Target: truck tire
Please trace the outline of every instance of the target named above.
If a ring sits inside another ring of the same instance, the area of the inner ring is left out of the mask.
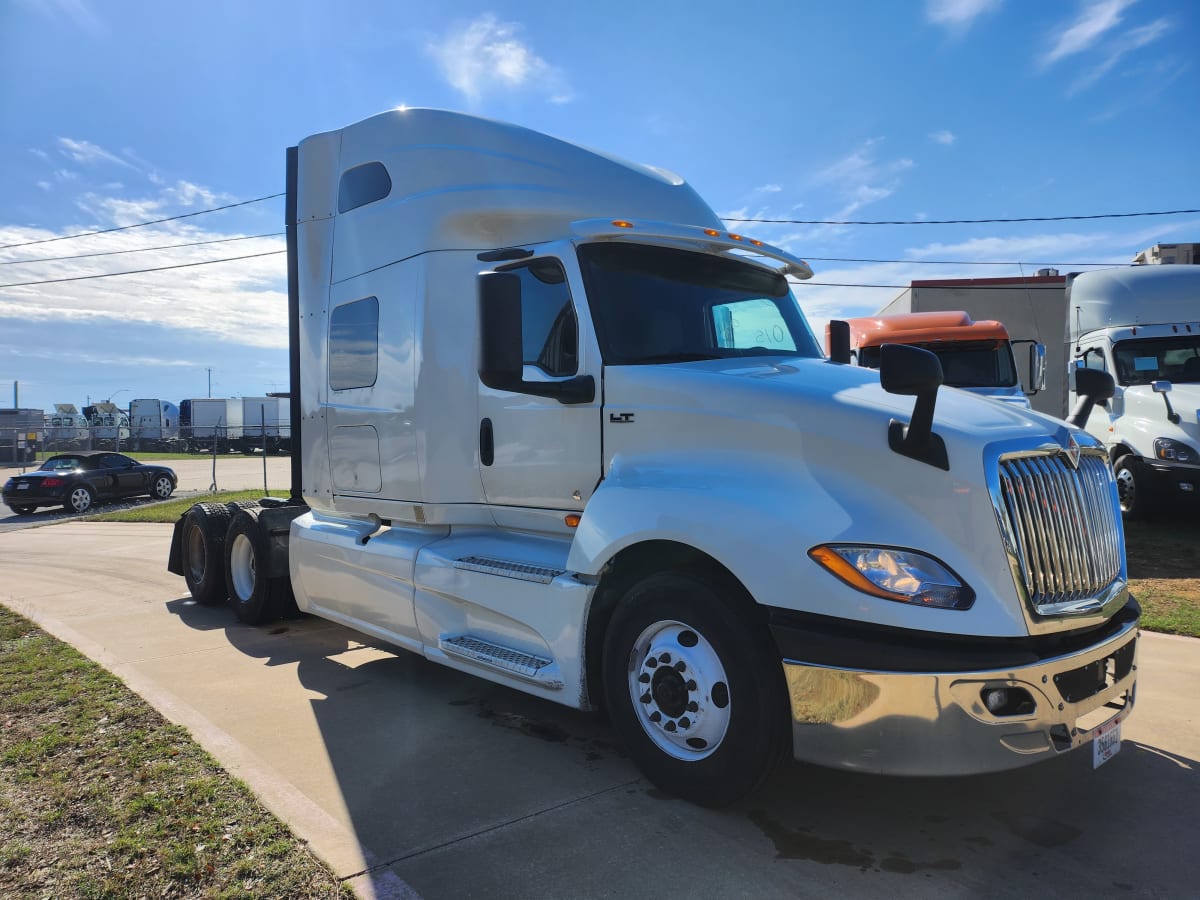
[[[232,518],[226,538],[226,582],[228,594],[233,603],[239,620],[248,625],[264,624],[277,618],[284,610],[289,585],[286,577],[269,578],[269,537],[257,520],[262,509],[241,509]]]
[[[684,574],[668,572],[651,575],[633,585],[618,603],[605,638],[602,675],[607,708],[622,743],[647,777],[662,790],[710,808],[727,805],[750,793],[768,777],[790,747],[790,720],[779,656],[763,627],[744,614],[751,602]]]
[[[186,515],[181,542],[181,561],[184,577],[192,597],[199,603],[209,605],[223,604],[227,597],[226,589],[224,547],[226,534],[231,516],[229,510],[224,505],[216,503],[201,503],[193,506]]]
[[[1124,516],[1130,520],[1144,520],[1149,517],[1155,502],[1151,488],[1149,473],[1140,459],[1132,454],[1127,454],[1118,458],[1114,464],[1114,474],[1116,478],[1121,509]]]

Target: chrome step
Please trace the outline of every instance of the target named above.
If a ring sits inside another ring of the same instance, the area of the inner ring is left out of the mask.
[[[454,567],[460,569],[544,584],[550,584],[556,577],[565,574],[565,570],[527,564],[481,556],[469,556],[455,560]]]
[[[459,635],[451,637],[444,637],[439,640],[439,647],[446,653],[478,662],[531,679],[536,679],[540,671],[551,664],[551,660],[498,645],[470,635]]]

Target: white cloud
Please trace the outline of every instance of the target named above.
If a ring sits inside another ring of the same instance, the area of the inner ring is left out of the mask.
[[[76,237],[69,242],[0,250],[0,262],[121,250],[145,250],[134,254],[6,265],[0,271],[0,284],[12,284],[172,266],[266,253],[275,255],[156,272],[14,287],[0,287],[0,320],[16,323],[74,323],[87,326],[142,324],[158,326],[181,337],[215,338],[244,347],[283,348],[287,345],[286,272],[282,238],[257,238],[228,243],[147,251],[151,247],[244,236],[206,228],[203,219],[188,219],[122,232]],[[17,244],[64,236],[100,226],[134,224],[169,215],[180,207],[222,199],[221,195],[184,180],[152,197],[140,198],[88,193],[76,201],[91,217],[85,224],[54,230],[0,224],[0,244]]]
[[[942,130],[928,134],[929,138],[936,143],[944,145],[952,145],[956,140],[956,136],[951,132],[947,130]]]
[[[57,142],[61,153],[79,163],[90,164],[102,161],[111,163],[132,169],[136,168],[133,164],[109,152],[97,145],[87,141],[80,141],[64,137],[60,137]]]
[[[1095,44],[1106,32],[1120,24],[1123,11],[1137,0],[1092,0],[1085,5],[1071,25],[1061,32],[1054,44],[1042,57],[1041,64],[1047,67],[1068,56],[1083,52]]]
[[[436,62],[444,78],[472,103],[477,103],[487,94],[501,91],[534,90],[541,92],[553,103],[567,103],[573,98],[573,93],[561,71],[550,64],[518,37],[522,28],[518,23],[501,22],[490,14],[485,14],[466,25],[429,44],[427,50]]]
[[[46,151],[36,148],[28,148],[28,152],[36,156],[44,161],[49,161],[50,157]]]
[[[981,15],[999,9],[1002,0],[926,0],[925,10],[927,19],[934,24],[945,27],[957,32],[962,32],[968,29]]]
[[[782,185],[771,183],[773,184],[765,184],[754,189],[754,193],[778,193],[782,191]]]
[[[36,182],[37,186],[44,191],[48,192],[52,189],[52,185],[48,181],[42,180]]]
[[[1133,29],[1109,45],[1105,59],[1076,79],[1068,90],[1067,97],[1085,90],[1105,75],[1126,55],[1159,39],[1167,33],[1171,24],[1168,19],[1161,18],[1146,25]]]

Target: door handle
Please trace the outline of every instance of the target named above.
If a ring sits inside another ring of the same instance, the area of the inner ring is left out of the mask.
[[[490,418],[484,418],[481,422],[480,426],[479,439],[480,461],[483,466],[491,466],[494,461],[494,444],[493,425]]]

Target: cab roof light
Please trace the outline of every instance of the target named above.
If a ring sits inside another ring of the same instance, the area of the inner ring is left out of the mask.
[[[612,223],[615,227],[624,228],[632,228],[635,226],[631,222],[624,220],[617,219],[612,221]]]
[[[735,233],[728,233],[729,239],[740,242],[744,240],[743,236]]]
[[[706,228],[702,230],[704,234],[711,237],[720,237],[720,232],[714,229]]]

